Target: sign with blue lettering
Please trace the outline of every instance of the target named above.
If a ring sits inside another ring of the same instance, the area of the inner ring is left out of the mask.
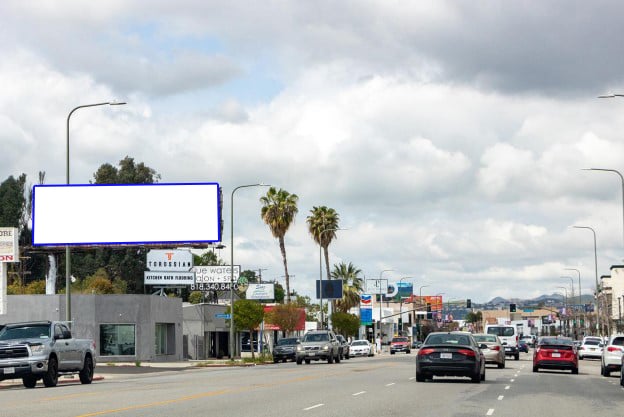
[[[215,318],[228,319],[232,318],[230,314],[222,313],[217,313],[216,315],[215,313]]]

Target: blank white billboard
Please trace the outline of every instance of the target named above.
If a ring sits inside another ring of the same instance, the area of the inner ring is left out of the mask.
[[[174,243],[211,242],[220,241],[219,185],[215,183],[178,183],[174,184],[100,184],[78,185],[33,185],[32,218],[33,246]]]

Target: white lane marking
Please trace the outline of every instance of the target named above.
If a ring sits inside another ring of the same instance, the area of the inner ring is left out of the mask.
[[[516,380],[512,378],[510,381],[510,382],[514,382]]]
[[[316,404],[316,405],[306,408],[305,408],[302,410],[306,411],[317,408],[325,405],[323,404]]]
[[[503,395],[499,395],[501,396],[498,396],[498,400],[500,401],[503,400],[504,396]]]
[[[489,416],[493,415],[494,411],[494,409],[489,409],[486,414],[488,416]]]
[[[388,387],[396,384],[394,383],[389,383],[384,386]]]
[[[505,387],[505,390],[509,390],[510,388],[509,384],[508,386]]]
[[[362,391],[360,392],[359,392],[352,394],[352,396],[356,396],[366,393],[366,391]]]
[[[414,377],[410,377],[409,380],[413,380],[416,378]]]

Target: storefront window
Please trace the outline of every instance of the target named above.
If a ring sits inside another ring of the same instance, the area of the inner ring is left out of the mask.
[[[174,324],[168,323],[156,323],[155,332],[155,355],[170,355],[175,353],[175,339]]]
[[[117,356],[124,355],[132,356],[136,355],[136,339],[135,324],[102,324],[100,327],[100,356]]]

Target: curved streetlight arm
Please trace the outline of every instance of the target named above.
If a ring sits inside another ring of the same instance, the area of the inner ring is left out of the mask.
[[[624,177],[619,171],[614,169],[594,168],[587,168],[589,169],[584,169],[582,170],[595,171],[612,172],[616,174],[620,177],[621,181],[622,193],[622,217],[623,239],[623,244],[624,242]],[[616,96],[624,96],[624,95],[618,94],[620,95],[613,95]]]
[[[230,216],[231,224],[231,231],[230,262],[230,320],[229,335],[230,359],[234,359],[234,299],[233,295],[234,287],[234,271],[233,273],[234,265],[233,255],[234,247],[233,241],[234,209],[234,195],[237,190],[243,188],[263,186],[269,186],[271,185],[260,183],[250,184],[238,186],[233,189],[231,193],[231,218]]]

